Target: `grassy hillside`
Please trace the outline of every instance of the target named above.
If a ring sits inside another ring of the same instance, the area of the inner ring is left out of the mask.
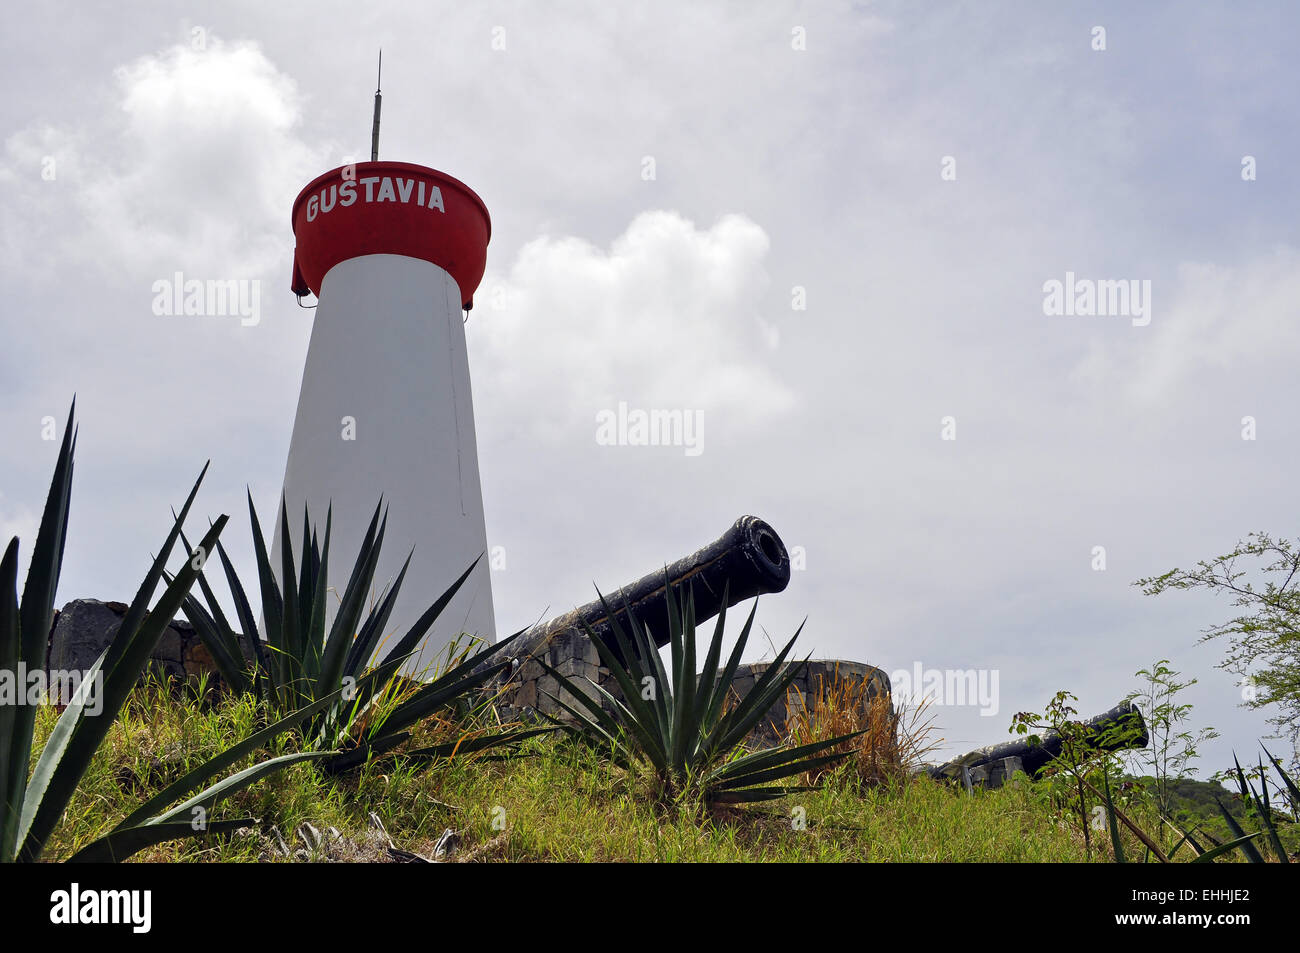
[[[527,741],[516,758],[458,758],[420,770],[376,762],[340,778],[323,777],[312,765],[297,765],[242,792],[221,808],[219,817],[253,816],[262,822],[235,836],[164,843],[137,856],[140,861],[394,860],[406,853],[430,857],[445,829],[455,829],[461,838],[449,858],[458,861],[955,861],[1074,862],[1087,860],[1080,832],[1052,811],[1041,786],[1022,782],[996,791],[965,794],[926,779],[862,789],[849,767],[830,773],[821,789],[746,808],[651,807],[640,780],[609,766],[599,754],[554,735]],[[50,846],[46,859],[60,860],[129,812],[132,806],[194,764],[252,731],[257,707],[248,696],[221,698],[210,704],[178,700],[153,683],[137,689],[88,772]],[[53,726],[56,713],[46,708],[39,718],[37,749]],[[1092,859],[1109,860],[1106,837],[1096,836]],[[1130,856],[1142,857],[1142,847],[1133,840]],[[273,752],[295,750],[292,738]],[[435,723],[424,730],[434,736],[442,729]]]
[[[640,781],[606,765],[596,753],[554,735],[527,741],[519,756],[504,760],[458,759],[422,770],[373,764],[340,779],[323,778],[311,765],[295,766],[239,794],[221,809],[221,817],[253,816],[263,819],[259,829],[231,837],[172,842],[140,853],[140,861],[232,861],[285,860],[273,825],[291,851],[308,849],[296,832],[305,821],[323,834],[316,859],[385,860],[393,856],[369,814],[377,814],[396,848],[429,857],[445,828],[458,830],[463,840],[451,859],[497,861],[1083,861],[1082,839],[1050,818],[1025,787],[963,796],[926,779],[891,789],[857,790],[847,771],[832,775],[822,790],[746,808],[707,813],[686,807],[655,810],[639,792]],[[210,706],[179,702],[155,685],[138,689],[88,772],[51,844],[47,859],[60,860],[129,812],[130,807],[189,767],[251,731],[257,710],[249,698],[225,698]],[[54,711],[43,710],[38,725],[38,748],[54,724]]]

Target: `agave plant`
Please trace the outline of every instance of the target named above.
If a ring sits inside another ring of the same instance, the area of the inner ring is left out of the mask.
[[[1115,805],[1109,781],[1109,769],[1104,765],[1102,771],[1103,789],[1099,791],[1091,782],[1083,782],[1103,802],[1114,859],[1116,863],[1129,863],[1120,833],[1119,826],[1120,822],[1145,846],[1146,852],[1144,859],[1151,857],[1164,864],[1170,863],[1184,844],[1189,845],[1196,853],[1192,863],[1212,863],[1218,856],[1239,848],[1244,850],[1249,847],[1249,843],[1257,834],[1243,835],[1227,843],[1217,844],[1211,849],[1207,850],[1199,846],[1190,832],[1183,831],[1166,819],[1167,823],[1182,835],[1171,851],[1166,855],[1157,842],[1140,828],[1125,812]]]
[[[1251,812],[1260,819],[1263,829],[1247,834],[1234,816],[1216,796],[1215,803],[1233,837],[1231,841],[1220,843],[1208,834],[1201,835],[1213,845],[1208,850],[1195,839],[1198,828],[1186,831],[1166,816],[1163,821],[1181,836],[1169,855],[1171,859],[1185,843],[1196,855],[1193,862],[1209,862],[1220,855],[1235,849],[1240,850],[1248,862],[1263,863],[1267,861],[1254,841],[1267,835],[1267,842],[1276,860],[1281,863],[1290,863],[1290,858],[1279,832],[1279,823],[1294,824],[1300,817],[1300,788],[1283,767],[1282,762],[1264,747],[1264,751],[1281,780],[1286,798],[1290,802],[1291,812],[1289,819],[1274,808],[1268,785],[1268,777],[1261,758],[1256,773],[1260,781],[1260,790],[1256,791],[1234,755],[1235,775],[1239,785],[1240,796]]]
[[[502,654],[488,659],[518,635],[471,653],[450,654],[446,669],[434,679],[400,693],[400,668],[416,653],[422,639],[473,571],[478,559],[417,619],[381,662],[375,659],[412,557],[409,553],[397,577],[363,617],[386,531],[387,515],[377,504],[332,622],[327,625],[326,601],[333,509],[328,510],[323,540],[304,511],[301,566],[295,564],[286,506],[281,502],[279,525],[283,587],[275,575],[250,493],[248,503],[267,639],[263,644],[248,596],[222,543],[216,547],[233,600],[238,621],[251,644],[253,659],[247,662],[239,640],[202,571],[197,575],[204,602],[191,595],[184,601],[185,612],[228,685],[238,691],[256,693],[282,714],[333,695],[338,701],[317,713],[306,729],[322,747],[343,744],[345,752],[324,762],[327,770],[336,771],[358,764],[368,756],[393,750],[409,738],[411,726],[437,711],[456,706],[472,709],[480,688],[511,666]],[[449,745],[404,752],[407,757],[431,759],[453,750],[462,753],[516,743],[540,731],[535,730],[479,733]]]
[[[615,763],[629,771],[639,764],[650,765],[663,800],[697,797],[705,802],[726,803],[767,800],[810,788],[770,784],[843,759],[852,752],[818,754],[862,733],[858,732],[808,744],[747,753],[737,751],[748,735],[757,727],[807,663],[785,664],[802,625],[747,694],[732,706],[728,701],[731,685],[753,625],[757,599],[724,666],[719,670],[726,612],[719,613],[702,672],[697,673],[696,627],[694,595],[688,589],[684,601],[667,580],[665,587],[671,648],[672,683],[656,647],[635,615],[626,613],[632,632],[630,639],[601,594],[618,646],[609,647],[584,623],[585,631],[617,683],[622,698],[583,678],[590,692],[541,662],[577,704],[550,695],[577,723],[561,725],[578,738],[606,749]]]
[[[49,736],[29,777],[28,770],[35,730],[36,707],[23,700],[0,706],[0,862],[38,860],[95,754],[196,577],[198,560],[191,559],[173,576],[152,611],[148,607],[202,480],[201,473],[112,641],[83,678]],[[251,817],[206,823],[206,811],[217,801],[290,764],[324,755],[317,752],[292,754],[262,762],[203,789],[203,784],[315,712],[306,709],[281,720],[200,766],[144,804],[105,835],[78,851],[73,860],[119,860],[160,841],[230,830],[255,823]],[[73,421],[75,401],[64,434],[20,603],[17,596],[18,538],[13,538],[0,561],[0,672],[42,671],[66,538],[76,437]],[[220,516],[201,542],[207,548],[216,542],[228,518]],[[189,794],[183,804],[168,807]]]
[[[1240,796],[1253,814],[1259,819],[1263,829],[1253,836],[1267,835],[1267,842],[1276,860],[1281,863],[1290,863],[1290,858],[1279,834],[1277,811],[1273,804],[1269,789],[1267,773],[1260,758],[1256,774],[1260,782],[1259,791],[1254,788],[1234,754],[1235,775],[1238,782]],[[1300,789],[1283,768],[1282,762],[1264,748],[1270,762],[1281,778],[1292,808],[1292,824],[1300,805]],[[1216,798],[1216,803],[1223,818],[1234,835],[1239,838],[1243,837],[1242,829],[1235,819],[1222,803]],[[1255,846],[1248,841],[1242,844],[1242,851],[1251,863],[1265,862],[1265,858]]]
[[[1196,840],[1197,827],[1187,831],[1166,815],[1161,814],[1161,820],[1180,836],[1168,855],[1122,811],[1115,805],[1109,782],[1109,772],[1103,768],[1103,790],[1099,791],[1090,783],[1084,782],[1103,802],[1108,819],[1109,831],[1115,860],[1119,863],[1128,862],[1120,836],[1117,821],[1121,823],[1145,845],[1148,854],[1162,863],[1170,863],[1185,845],[1195,854],[1191,863],[1211,863],[1221,856],[1238,849],[1249,862],[1262,863],[1265,859],[1254,842],[1266,834],[1273,853],[1280,863],[1289,863],[1289,857],[1279,834],[1275,810],[1272,806],[1262,759],[1257,767],[1262,790],[1256,791],[1234,756],[1235,772],[1240,788],[1241,796],[1251,810],[1261,819],[1264,830],[1247,833],[1217,797],[1215,802],[1234,839],[1221,843],[1206,833],[1201,834],[1211,845],[1208,849]],[[1300,789],[1282,767],[1281,761],[1264,749],[1271,763],[1280,776],[1292,808],[1292,817],[1284,820],[1294,823],[1297,806],[1300,806]]]

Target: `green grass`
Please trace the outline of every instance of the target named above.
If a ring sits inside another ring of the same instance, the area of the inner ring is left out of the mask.
[[[335,827],[343,839],[324,849],[331,860],[384,860],[387,842],[372,828],[369,813],[378,814],[397,848],[429,857],[442,831],[452,827],[463,837],[453,859],[487,861],[695,861],[1078,862],[1086,859],[1081,835],[1047,810],[1040,788],[1026,783],[968,795],[923,778],[900,786],[859,791],[845,768],[833,773],[823,788],[750,807],[712,810],[697,806],[653,807],[646,779],[629,778],[587,748],[555,735],[525,741],[520,756],[506,760],[469,757],[421,769],[377,762],[340,777],[326,777],[309,764],[296,765],[233,796],[214,819],[248,814],[262,819],[260,829],[239,835],[170,842],[140,852],[136,861],[285,861],[269,828],[274,825],[291,849],[305,847],[294,833],[305,821],[323,832]],[[208,703],[177,699],[154,683],[137,688],[90,767],[44,857],[60,861],[127,814],[133,806],[187,769],[256,729],[258,705],[250,696],[230,696]],[[37,752],[53,726],[56,712],[43,708],[37,722]],[[291,752],[299,742],[290,736],[272,754]],[[1142,848],[1135,842],[1129,857],[1142,858]],[[1094,849],[1094,860],[1109,859]]]
[[[625,777],[593,752],[557,736],[526,741],[521,756],[509,760],[459,759],[424,770],[374,763],[341,778],[326,778],[310,765],[296,765],[233,797],[220,816],[252,815],[262,819],[261,830],[240,836],[171,842],[140,852],[137,861],[245,861],[282,859],[268,830],[274,824],[292,848],[304,846],[293,834],[303,822],[340,831],[344,844],[328,849],[341,859],[384,859],[368,815],[378,813],[397,848],[428,856],[445,828],[455,828],[464,838],[455,858],[494,861],[1082,861],[1082,844],[1077,835],[1053,822],[1024,788],[960,795],[926,779],[892,790],[855,791],[845,772],[834,775],[823,790],[791,796],[753,808],[712,811],[696,807],[654,808],[646,797],[645,780]],[[255,729],[258,708],[249,696],[228,697],[211,704],[175,700],[160,686],[138,687],[93,762],[50,843],[46,859],[61,860],[129,812],[132,806],[185,770]],[[37,750],[53,726],[55,712],[45,708],[38,717]],[[292,737],[273,753],[295,750]]]

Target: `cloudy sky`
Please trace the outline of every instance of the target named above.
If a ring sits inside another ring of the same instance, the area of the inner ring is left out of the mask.
[[[998,673],[997,713],[972,704],[936,708],[948,753],[1006,739],[1010,717],[1067,688],[1091,715],[1138,687],[1133,672],[1161,657],[1194,677],[1195,722],[1220,728],[1205,769],[1223,768],[1234,748],[1253,761],[1265,717],[1238,709],[1242,689],[1214,666],[1224,647],[1197,644],[1199,630],[1231,614],[1226,602],[1190,593],[1144,598],[1132,580],[1224,552],[1251,529],[1293,537],[1300,434],[1294,371],[1300,352],[1300,192],[1295,187],[1298,12],[1288,4],[944,4],[435,4],[188,4],[133,2],[126,11],[37,3],[9,16],[0,44],[0,281],[0,534],[32,539],[58,445],[41,437],[44,417],[62,418],[75,391],[81,432],[61,598],[129,599],[204,460],[211,459],[197,520],[229,512],[228,546],[251,568],[244,486],[265,513],[278,498],[312,318],[289,293],[292,200],[313,176],[368,153],[376,49],[384,48],[383,157],[432,165],[469,183],[493,215],[487,272],[467,328],[489,544],[505,557],[492,582],[501,633],[584,602],[710,541],[746,512],[766,518],[805,562],[785,592],[759,600],[759,622],[779,642],[806,618],[802,650],[896,670],[973,669]],[[153,284],[175,274],[260,283],[260,319],[155,315]],[[595,416],[618,406],[689,411],[703,421],[701,448],[599,445]],[[1047,314],[1045,287],[1121,280],[1139,292],[1123,314]]]

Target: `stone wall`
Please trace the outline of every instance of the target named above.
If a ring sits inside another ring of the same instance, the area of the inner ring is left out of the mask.
[[[866,683],[863,697],[865,702],[880,696],[890,697],[891,685],[887,674],[880,669],[865,663],[842,660],[809,660],[803,672],[795,678],[784,697],[777,700],[769,711],[759,734],[762,740],[774,742],[780,739],[789,714],[788,705],[802,706],[809,712],[813,711],[819,694],[840,679]],[[770,668],[771,662],[740,666],[732,686],[739,697],[744,697],[753,687],[759,677]]]
[[[68,603],[56,614],[50,635],[47,656],[47,669],[84,672],[89,669],[115,636],[129,607],[122,602],[107,602],[91,599],[79,599]],[[151,655],[151,668],[160,675],[183,679],[206,673],[217,679],[216,667],[210,654],[191,625],[180,619],[173,621],[164,631]],[[245,655],[252,650],[245,644]]]
[[[551,634],[531,658],[516,659],[509,676],[488,687],[498,691],[498,710],[505,719],[532,719],[542,712],[564,720],[569,717],[555,701],[556,697],[576,707],[576,701],[540,663],[540,658],[593,699],[600,698],[592,683],[619,698],[622,694],[591,641],[576,628]],[[86,599],[70,601],[55,617],[47,656],[50,669],[86,671],[113,639],[128,608],[124,603]],[[841,677],[866,682],[865,698],[890,695],[889,677],[881,670],[865,663],[837,660],[809,660],[806,670],[793,681],[787,696],[778,699],[750,741],[769,745],[782,739],[789,703],[798,704],[794,692],[811,711],[820,687]],[[168,626],[151,656],[153,670],[162,675],[182,679],[207,673],[214,684],[221,684],[213,660],[190,623],[176,619]],[[771,663],[741,664],[732,683],[737,699],[749,693]],[[251,648],[241,636],[245,657],[250,658]]]
[[[552,634],[543,646],[536,648],[534,656],[518,662],[508,677],[497,682],[499,711],[507,719],[527,719],[539,712],[567,721],[569,717],[557,703],[556,698],[576,707],[576,701],[538,661],[543,661],[593,699],[600,697],[591,682],[618,698],[623,696],[608,669],[601,665],[599,653],[589,639],[576,628]],[[776,743],[784,732],[788,704],[798,704],[794,692],[802,696],[802,702],[811,710],[822,686],[831,684],[836,678],[866,681],[865,699],[890,695],[891,688],[887,673],[866,663],[837,660],[810,660],[788,689],[789,695],[777,700],[752,740],[759,743]],[[739,666],[732,684],[738,698],[744,698],[771,663],[753,663]]]
[[[559,717],[565,713],[554,700],[555,696],[572,705],[575,701],[553,676],[545,671],[539,659],[579,686],[590,688],[588,682],[596,684],[620,698],[618,687],[608,669],[601,665],[599,653],[589,639],[576,628],[555,633],[535,655],[518,661],[508,679],[499,681],[501,711],[508,717],[522,717],[538,711]],[[593,699],[599,697],[597,692],[589,689],[586,694]]]

